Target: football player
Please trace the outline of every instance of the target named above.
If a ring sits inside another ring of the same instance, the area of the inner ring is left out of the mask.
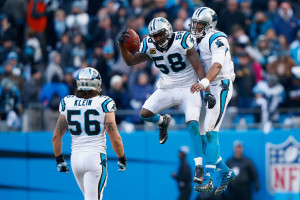
[[[106,140],[105,129],[108,134],[114,151],[119,158],[118,165],[120,167],[119,171],[125,171],[127,167],[125,155],[122,140],[119,134],[115,120],[115,113],[116,109],[115,102],[107,96],[100,95],[102,79],[98,71],[92,68],[83,68],[78,74],[76,79],[77,85],[75,96],[71,95],[64,97],[61,101],[59,109],[60,113],[52,140],[54,152],[56,158],[58,171],[68,173],[69,169],[62,154],[62,137],[68,129],[72,137],[72,146],[71,163],[73,172],[76,180],[84,196],[84,200],[98,199],[102,199],[104,187],[106,186],[107,176],[107,171]]]
[[[170,115],[166,114],[163,116],[157,114],[161,111],[177,105],[182,105],[185,115],[185,119],[188,131],[191,137],[192,142],[191,147],[194,153],[195,167],[195,174],[193,181],[200,184],[203,182],[202,151],[202,140],[199,131],[199,120],[201,104],[201,98],[199,93],[191,93],[190,88],[198,79],[202,79],[205,75],[199,56],[194,47],[194,40],[190,33],[185,31],[173,32],[172,27],[168,20],[162,17],[158,17],[153,19],[148,25],[149,35],[141,41],[140,52],[132,54],[127,51],[123,44],[129,36],[127,32],[123,32],[118,39],[119,47],[123,58],[127,65],[134,65],[152,59],[155,65],[162,72],[162,76],[157,84],[158,89],[148,98],[142,107],[139,116],[146,121],[158,124],[159,128],[159,143],[164,144],[168,137],[167,129],[171,119]],[[214,98],[212,95],[208,98]]]
[[[202,79],[199,83],[195,83],[191,88],[191,92],[197,92],[205,88],[210,87],[211,93],[206,93],[205,97],[212,94],[216,99],[216,106],[206,109],[206,113],[204,121],[204,128],[207,138],[207,145],[205,155],[205,173],[203,185],[198,185],[195,187],[196,191],[203,192],[213,192],[213,180],[212,180],[216,170],[216,165],[220,172],[221,178],[219,186],[215,192],[216,195],[221,194],[226,188],[230,181],[234,179],[235,175],[234,171],[228,168],[222,159],[219,154],[219,145],[218,134],[228,103],[231,99],[233,90],[232,83],[235,79],[234,68],[230,53],[226,34],[215,29],[217,22],[217,15],[213,10],[207,7],[200,7],[192,15],[190,27],[192,35],[196,38],[196,48],[200,55],[200,58],[204,66],[206,73],[206,77]]]

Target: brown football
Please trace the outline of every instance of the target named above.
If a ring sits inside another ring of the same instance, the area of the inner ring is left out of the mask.
[[[139,51],[140,42],[140,38],[139,37],[135,31],[131,29],[127,29],[127,31],[129,34],[129,38],[126,38],[127,42],[124,42],[124,45],[127,50],[131,53],[135,53],[135,52]]]

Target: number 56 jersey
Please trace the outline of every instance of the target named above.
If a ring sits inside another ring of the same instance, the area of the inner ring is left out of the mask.
[[[116,111],[115,102],[110,98],[106,96],[98,96],[88,99],[79,98],[70,94],[69,96],[64,97],[61,101],[59,108],[60,113],[65,116],[68,124],[68,128],[72,138],[72,152],[95,152],[102,153],[106,154],[106,144],[105,125],[104,127],[105,120],[105,116],[107,112],[112,112]]]
[[[187,57],[187,50],[193,48],[194,44],[194,40],[190,33],[185,31],[181,31],[177,32],[174,32],[166,50],[157,49],[149,36],[143,39],[140,48],[140,52],[146,54],[153,59],[155,66],[161,70],[162,74],[162,80],[160,80],[166,88],[183,87],[189,87],[194,84],[197,80],[197,76],[195,71]]]

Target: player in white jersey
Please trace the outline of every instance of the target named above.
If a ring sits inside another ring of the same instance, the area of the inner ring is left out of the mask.
[[[202,142],[199,130],[199,120],[201,104],[201,98],[199,93],[191,94],[190,87],[197,82],[198,78],[202,79],[205,75],[198,53],[194,48],[194,43],[193,38],[190,33],[184,31],[178,32],[173,32],[171,25],[165,18],[159,17],[153,19],[149,24],[148,28],[149,32],[149,36],[143,39],[140,48],[140,52],[132,54],[127,51],[123,44],[128,36],[126,32],[123,32],[118,39],[120,50],[123,58],[127,65],[134,65],[152,59],[155,65],[162,72],[162,76],[157,85],[158,89],[146,100],[140,112],[140,116],[143,120],[154,123],[159,124],[159,140],[162,145],[167,140],[168,134],[167,130],[171,117],[167,114],[163,116],[157,114],[161,111],[177,105],[182,105],[185,115],[186,125],[191,137],[192,144],[191,146],[194,153],[195,167],[195,171],[194,182],[203,183],[203,176],[202,159]]]
[[[191,32],[195,38],[195,45],[200,55],[200,58],[204,66],[206,73],[206,77],[201,80],[199,84],[194,84],[191,89],[193,93],[208,88],[209,86],[211,93],[206,92],[204,96],[214,95],[216,99],[216,103],[214,107],[207,109],[204,121],[204,127],[207,137],[207,145],[205,153],[205,169],[206,171],[203,184],[195,187],[196,191],[213,192],[213,186],[212,179],[217,167],[220,171],[221,180],[219,186],[215,192],[218,195],[222,193],[226,188],[230,181],[234,179],[235,175],[234,171],[228,168],[222,159],[219,154],[219,145],[218,134],[228,103],[231,99],[233,90],[232,83],[235,79],[234,68],[230,53],[226,34],[222,32],[215,30],[215,27],[217,23],[217,15],[213,10],[207,7],[201,7],[195,11],[191,19]]]
[[[76,91],[75,96],[71,95],[64,97],[61,101],[59,109],[60,113],[52,140],[54,152],[56,158],[58,171],[68,173],[69,168],[62,155],[62,137],[68,129],[72,137],[72,144],[71,165],[76,180],[84,196],[84,200],[101,200],[103,195],[103,190],[106,185],[107,175],[106,137],[105,132],[107,132],[114,150],[119,159],[118,163],[119,171],[125,171],[127,167],[125,155],[122,140],[118,131],[115,119],[115,115],[116,107],[114,101],[110,98],[106,96],[99,96],[101,89],[101,77],[97,70],[90,68],[83,68],[78,74],[76,80],[78,87]]]

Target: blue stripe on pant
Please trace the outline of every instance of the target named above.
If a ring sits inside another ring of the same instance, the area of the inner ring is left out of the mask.
[[[229,87],[230,82],[229,79],[226,79],[221,81],[222,83],[222,89],[220,97],[220,112],[216,123],[214,127],[216,127],[221,119],[223,115],[225,107],[227,97],[228,93]]]
[[[107,168],[106,170],[107,165],[106,167],[107,162],[106,155],[102,153],[100,153],[101,164],[102,166],[102,171],[100,179],[98,185],[98,191],[99,191],[98,195],[98,199],[100,199],[101,192],[102,192],[104,187],[107,175]]]

